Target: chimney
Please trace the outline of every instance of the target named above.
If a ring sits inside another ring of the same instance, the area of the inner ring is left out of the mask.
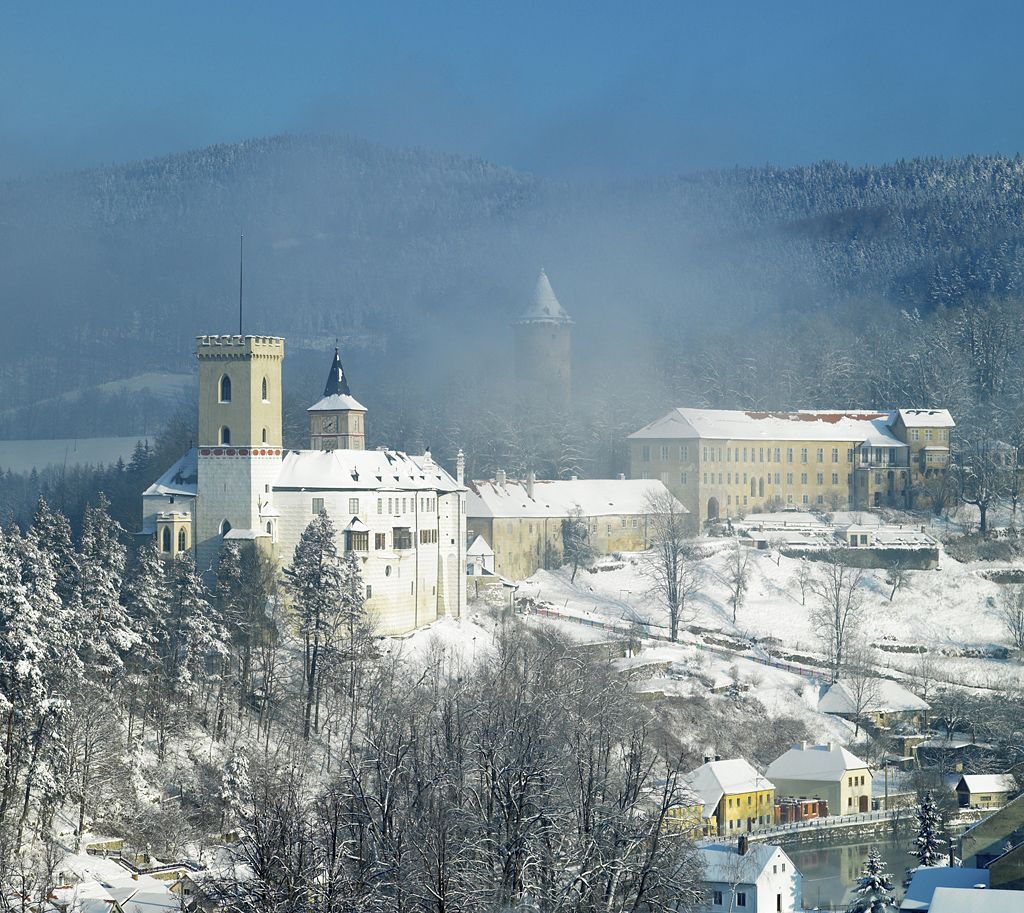
[[[721,755],[715,753],[714,757],[714,761],[718,762],[722,760],[722,759]]]
[[[465,458],[463,450],[460,448],[457,454],[456,463],[456,479],[459,485],[464,484],[465,470]]]
[[[496,484],[503,488],[505,487],[506,483],[506,474],[504,470],[497,470],[495,478]]]
[[[709,755],[705,755],[704,758],[704,763],[706,764],[710,763],[714,759]]]
[[[526,485],[527,496],[532,500],[534,497],[534,492],[535,474],[532,469],[527,472]]]
[[[738,842],[738,855],[743,856],[747,854],[749,846],[749,841],[747,835],[740,835]]]
[[[828,742],[827,743],[827,749],[829,753],[833,752],[834,750],[834,742],[830,741]]]
[[[808,744],[806,740],[802,740],[799,745],[799,750],[803,751],[807,751]]]
[[[571,481],[574,481],[572,482],[578,481],[578,476],[574,474],[574,475],[571,476]]]
[[[139,880],[139,876],[138,872],[133,872],[132,875],[132,879],[133,881],[137,881]]]
[[[620,480],[625,480],[625,473],[619,473],[618,478]]]

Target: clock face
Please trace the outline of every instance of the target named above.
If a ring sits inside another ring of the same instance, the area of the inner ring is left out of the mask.
[[[322,419],[322,431],[325,433],[336,433],[338,426],[338,420],[336,416],[327,416]]]

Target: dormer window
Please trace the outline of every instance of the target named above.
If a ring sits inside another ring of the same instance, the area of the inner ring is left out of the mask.
[[[230,377],[226,374],[221,377],[219,388],[219,401],[222,403],[230,403],[232,396],[232,390]]]

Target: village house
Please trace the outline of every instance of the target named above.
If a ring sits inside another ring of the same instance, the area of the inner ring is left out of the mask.
[[[1024,795],[1021,795],[965,830],[959,840],[959,855],[964,866],[973,866],[987,869],[992,862],[1015,848],[1024,847]]]
[[[713,816],[719,835],[729,837],[774,825],[775,785],[755,770],[745,759],[705,758],[705,763],[686,776],[686,782],[699,799],[703,807],[702,814],[709,825],[708,830],[713,833],[710,823]]]
[[[531,472],[525,480],[508,479],[500,470],[493,480],[469,481],[467,498],[467,523],[469,537],[480,537],[493,551],[493,571],[506,578],[518,580],[528,577],[540,568],[558,566],[563,563],[563,523],[578,512],[587,525],[590,545],[597,554],[645,550],[650,544],[650,498],[668,497],[664,484],[654,480],[601,479],[536,480]],[[679,512],[687,511],[683,504],[677,504]]]
[[[200,336],[196,342],[199,365],[199,442],[143,493],[142,534],[155,537],[159,551],[167,558],[189,552],[208,579],[214,574],[225,541],[261,549],[280,567],[288,566],[304,529],[324,510],[337,527],[338,549],[359,556],[368,613],[380,635],[403,633],[444,616],[459,616],[466,599],[465,552],[466,541],[465,488],[426,453],[417,457],[392,450],[365,450],[365,407],[353,397],[336,349],[322,397],[309,408],[310,448],[303,450],[285,450],[282,441],[282,384],[283,338],[256,336]]]
[[[741,910],[745,913],[790,913],[803,910],[801,874],[785,851],[779,846],[767,844],[750,844],[745,836],[740,836],[737,845],[717,844],[699,847],[698,852],[703,865],[706,899],[700,910],[704,913],[719,913]]]
[[[1005,805],[1011,795],[1017,791],[1016,781],[1012,775],[1006,774],[985,775],[981,774],[965,775],[960,778],[955,788],[959,806],[963,808],[999,808]]]
[[[692,512],[696,523],[728,517],[742,517],[755,510],[787,508],[853,509],[911,506],[914,494],[921,494],[926,479],[948,468],[950,436],[954,423],[947,410],[762,412],[677,408],[629,436],[631,477],[661,480]]]
[[[869,725],[876,729],[889,729],[898,723],[920,729],[926,712],[931,708],[929,704],[895,681],[878,678],[866,682],[840,681],[828,687],[821,696],[818,703],[818,711],[836,715],[860,725]]]
[[[774,783],[777,796],[789,798],[815,797],[824,800],[829,815],[841,815],[870,811],[872,778],[866,763],[841,746],[831,742],[823,745],[810,745],[802,741],[774,761],[766,769],[766,776]]]

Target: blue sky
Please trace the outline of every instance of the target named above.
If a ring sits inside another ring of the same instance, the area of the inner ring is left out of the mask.
[[[830,158],[858,163],[925,155],[1024,151],[1024,69],[1018,63],[1024,4],[887,2],[618,2],[326,2],[42,2],[10,0],[0,15],[0,177],[138,158],[274,132],[326,131],[471,155],[549,175],[664,173],[738,164],[792,164]]]

